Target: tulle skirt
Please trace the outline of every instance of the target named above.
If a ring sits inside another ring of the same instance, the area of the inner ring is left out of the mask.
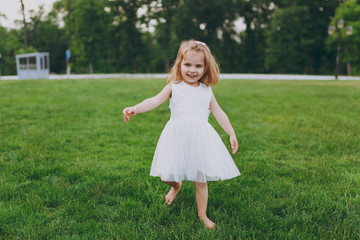
[[[197,118],[171,118],[166,125],[162,132],[157,145],[152,163],[150,175],[159,177],[164,181],[173,181],[178,182],[182,180],[187,180],[195,182],[203,182],[229,179],[241,175],[222,140],[212,126],[205,120]]]

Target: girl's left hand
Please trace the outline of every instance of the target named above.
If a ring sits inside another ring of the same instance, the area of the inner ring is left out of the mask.
[[[232,149],[232,153],[235,154],[238,150],[238,142],[236,136],[230,136],[230,141]]]

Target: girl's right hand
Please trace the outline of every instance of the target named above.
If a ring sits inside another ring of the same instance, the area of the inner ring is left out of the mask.
[[[232,153],[235,154],[238,150],[238,143],[237,139],[235,135],[231,135],[233,136],[230,136],[230,141],[232,149]]]
[[[128,107],[124,109],[123,112],[123,117],[125,122],[126,122],[130,121],[130,117],[131,117],[135,116],[137,112],[136,113],[136,108],[134,107]]]

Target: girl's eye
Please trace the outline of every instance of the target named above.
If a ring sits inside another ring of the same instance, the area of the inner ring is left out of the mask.
[[[202,65],[198,65],[195,67],[200,68],[202,67]]]
[[[185,66],[190,66],[190,64],[189,63],[185,63]]]

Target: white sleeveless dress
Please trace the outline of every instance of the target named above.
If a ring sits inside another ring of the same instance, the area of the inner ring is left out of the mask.
[[[222,140],[215,130],[208,122],[208,117],[210,112],[209,107],[212,96],[212,89],[201,82],[199,87],[192,87],[182,81],[178,83],[171,83],[172,91],[172,95],[170,101],[171,117],[162,132],[157,145],[152,163],[150,175],[159,177],[164,181],[173,181],[178,182],[182,180],[187,180],[197,182],[202,182],[222,180],[233,178],[240,175],[240,173]]]

